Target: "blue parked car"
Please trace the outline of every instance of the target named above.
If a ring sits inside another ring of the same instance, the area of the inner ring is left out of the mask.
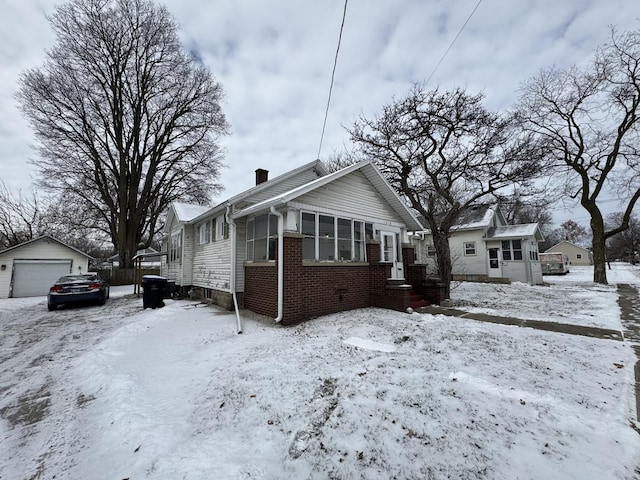
[[[60,277],[50,289],[48,296],[48,307],[49,311],[56,310],[59,305],[74,303],[96,303],[103,306],[109,297],[109,285],[98,273],[90,272],[85,274],[71,274]]]

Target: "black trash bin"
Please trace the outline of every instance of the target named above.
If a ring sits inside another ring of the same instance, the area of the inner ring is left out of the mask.
[[[163,299],[166,291],[168,291],[168,282],[166,278],[155,275],[144,275],[141,282],[143,293],[143,309],[150,308],[154,309],[164,307]]]

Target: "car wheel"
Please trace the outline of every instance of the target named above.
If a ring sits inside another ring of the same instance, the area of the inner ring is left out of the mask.
[[[106,301],[106,292],[105,295],[98,301],[98,305],[105,305]]]
[[[55,311],[57,308],[57,306],[52,304],[48,304],[47,307],[48,305],[48,310],[51,311]]]

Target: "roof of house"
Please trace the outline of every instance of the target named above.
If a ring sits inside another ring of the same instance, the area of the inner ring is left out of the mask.
[[[160,258],[163,254],[155,249],[151,247],[146,248],[137,250],[135,256],[133,257],[134,259],[139,257],[146,258],[151,258],[156,257]],[[112,261],[119,261],[120,259],[119,254],[115,254],[107,258]]]
[[[465,230],[489,227],[493,216],[495,215],[498,208],[496,205],[482,204],[484,205],[476,205],[464,210],[455,223],[452,229],[455,230]]]
[[[201,205],[185,203],[177,202],[173,202],[171,205],[174,210],[175,215],[177,220],[182,223],[187,223],[189,222],[203,213],[211,209],[211,207]]]
[[[328,174],[326,168],[320,160],[314,160],[267,181],[254,186],[224,201],[213,206],[205,206],[176,202],[172,203],[177,221],[184,223],[195,223],[201,220],[205,217],[225,211],[228,205],[233,204],[237,204],[248,198],[287,180],[306,170],[313,169],[318,175],[323,176]]]
[[[543,237],[540,231],[537,223],[528,223],[530,224],[506,225],[489,229],[485,237],[487,239],[505,239],[529,237],[536,237],[538,241],[542,241]]]
[[[586,252],[591,252],[588,249],[575,244],[565,240],[564,240],[560,242],[551,247],[544,252],[545,253],[549,252],[550,253],[554,251],[556,249],[560,248],[564,245],[568,245]]]
[[[232,218],[238,218],[269,209],[270,207],[284,204],[321,187],[337,179],[345,176],[359,169],[400,217],[410,230],[416,230],[424,228],[414,214],[401,199],[375,166],[368,159],[323,176],[315,180],[250,206],[234,213]]]
[[[496,214],[504,223],[504,218],[498,205],[493,204],[481,204],[471,206],[464,210],[454,224],[451,229],[453,231],[472,230],[489,228],[492,224],[492,219]],[[425,225],[426,223],[421,216],[420,219]],[[431,232],[428,228],[424,232]]]
[[[45,235],[38,237],[8,248],[4,250],[0,251],[0,255],[5,253],[25,246],[42,240],[48,239],[57,243],[78,253],[88,258],[94,258],[86,253],[55,238],[50,235]]]

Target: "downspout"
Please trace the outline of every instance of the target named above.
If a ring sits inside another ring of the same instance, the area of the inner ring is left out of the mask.
[[[230,276],[230,287],[235,309],[237,322],[237,333],[242,334],[242,325],[238,305],[236,291],[236,270],[237,246],[236,242],[237,238],[237,227],[230,214],[231,206],[228,204],[226,209],[225,218],[230,227],[231,247]]]
[[[284,281],[283,275],[284,267],[284,260],[283,235],[284,227],[283,223],[284,221],[282,213],[277,211],[274,206],[271,206],[270,213],[278,217],[278,237],[277,268],[277,276],[278,274],[277,285],[278,294],[277,301],[277,316],[274,321],[278,323],[283,319],[283,303]]]

